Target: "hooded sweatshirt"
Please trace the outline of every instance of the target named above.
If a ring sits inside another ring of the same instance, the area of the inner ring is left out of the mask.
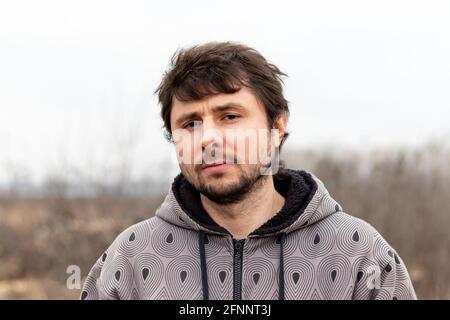
[[[134,225],[122,232],[98,259],[86,278],[80,299],[150,299],[193,300],[197,299],[256,300],[287,299],[291,300],[310,299],[417,299],[406,266],[398,254],[371,225],[344,212],[339,203],[331,197],[321,181],[313,174],[304,170],[283,169],[283,175],[273,176],[275,189],[285,198],[285,204],[279,212],[245,239],[237,240],[226,230],[213,221],[201,204],[200,195],[181,173],[176,176],[163,202],[155,212],[155,216]]]

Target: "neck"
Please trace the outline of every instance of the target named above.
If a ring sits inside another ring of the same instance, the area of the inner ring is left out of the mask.
[[[213,220],[232,234],[235,239],[244,239],[252,232],[276,215],[283,207],[285,200],[283,196],[277,192],[274,186],[273,180],[271,176],[262,177],[261,185],[256,187],[247,194],[249,195],[241,201],[236,203],[224,204],[220,204],[212,201],[201,193],[200,195],[202,204],[205,209]]]

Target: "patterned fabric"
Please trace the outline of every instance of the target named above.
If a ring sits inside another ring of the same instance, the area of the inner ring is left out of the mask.
[[[284,229],[273,234],[251,235],[244,242],[242,264],[242,299],[268,300],[280,298],[280,288],[284,288],[284,299],[417,299],[405,265],[399,255],[371,225],[342,211],[341,207],[330,195],[320,180],[312,174],[302,170],[303,174],[310,174],[317,185],[310,201],[300,216]],[[130,227],[121,233],[104,253],[99,258],[88,274],[80,299],[204,299],[205,285],[202,281],[202,271],[199,238],[200,230],[205,234],[204,251],[206,262],[205,269],[210,299],[233,299],[233,260],[234,249],[232,235],[215,231],[197,223],[180,206],[171,188],[153,217]],[[279,234],[283,234],[283,242],[280,247]],[[284,255],[280,260],[280,249]]]

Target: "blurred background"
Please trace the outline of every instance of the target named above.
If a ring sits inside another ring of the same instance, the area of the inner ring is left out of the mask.
[[[175,49],[209,41],[238,41],[253,47],[290,76],[285,79],[285,94],[290,104],[289,136],[281,155],[290,168],[309,170],[319,177],[346,212],[364,219],[376,227],[407,263],[419,299],[450,299],[450,60],[450,2],[437,0],[317,1],[169,1],[17,1],[0,2],[0,299],[77,299],[81,290],[67,288],[67,266],[78,265],[84,278],[95,261],[119,233],[132,224],[152,216],[166,194],[174,177],[179,172],[174,149],[164,140],[157,99],[153,94]]]

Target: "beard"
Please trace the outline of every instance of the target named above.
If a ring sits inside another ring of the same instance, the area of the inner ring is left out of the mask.
[[[197,175],[197,179],[193,179],[189,174],[187,174],[182,170],[184,176],[194,187],[198,191],[212,201],[221,204],[227,204],[238,203],[247,197],[249,193],[259,188],[263,183],[263,182],[268,176],[260,174],[260,166],[254,166],[240,167],[240,173],[237,180],[225,183],[220,183],[220,178],[210,183],[206,182],[201,175]]]

